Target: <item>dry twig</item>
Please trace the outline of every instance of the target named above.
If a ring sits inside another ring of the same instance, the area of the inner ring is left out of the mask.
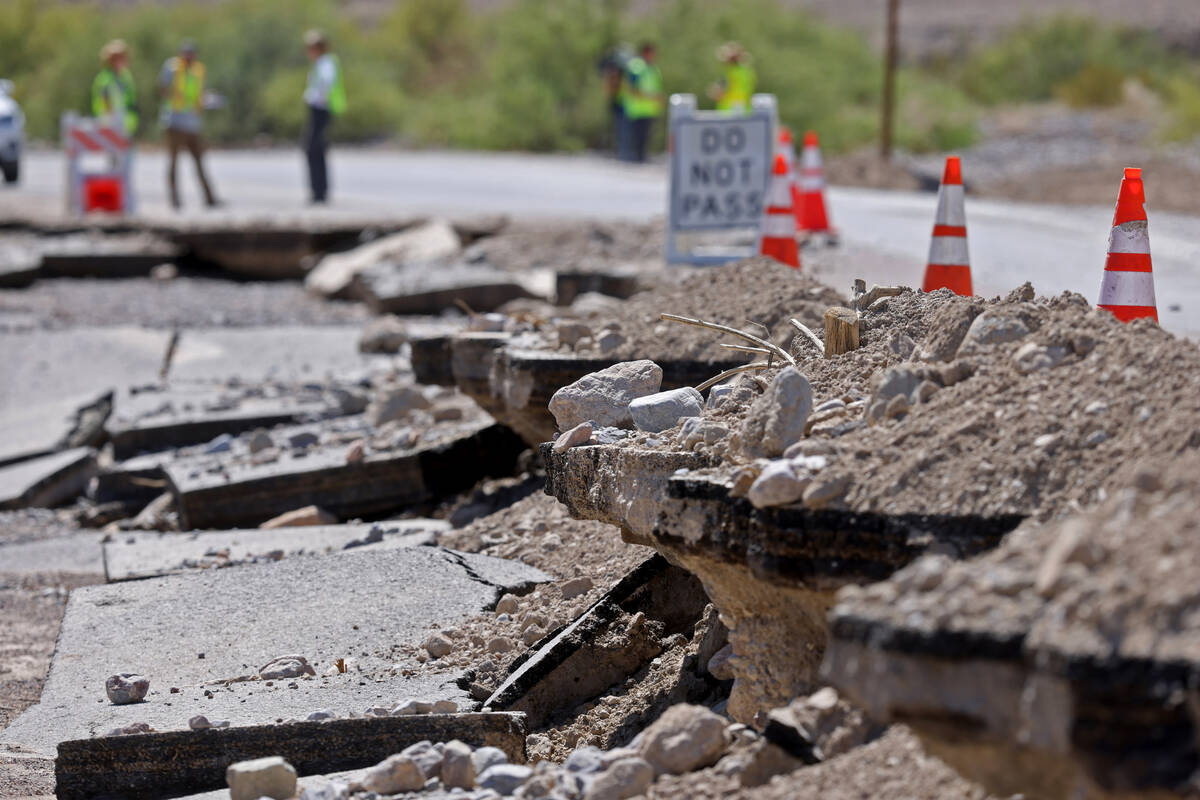
[[[768,362],[755,362],[727,370],[703,382],[695,387],[697,391],[702,391],[740,373],[766,369],[773,365]]]
[[[792,318],[788,322],[801,333],[805,335],[808,339],[819,351],[823,352],[825,346],[812,330],[796,319]]]
[[[698,319],[665,313],[661,313],[660,319],[714,330],[743,338],[781,358],[789,364],[795,366],[797,362],[787,351],[773,343],[731,327]]]

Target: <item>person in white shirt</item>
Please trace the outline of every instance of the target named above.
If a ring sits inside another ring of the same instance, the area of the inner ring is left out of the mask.
[[[328,201],[328,177],[326,161],[326,153],[328,146],[327,133],[332,117],[344,113],[346,101],[340,63],[335,55],[330,52],[327,38],[320,30],[310,30],[305,36],[305,44],[311,64],[304,100],[308,109],[308,119],[303,144],[308,165],[312,204],[322,204]]]

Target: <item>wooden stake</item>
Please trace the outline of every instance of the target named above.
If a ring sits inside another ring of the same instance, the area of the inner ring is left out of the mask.
[[[828,358],[858,349],[860,345],[860,323],[858,313],[852,309],[841,307],[832,307],[825,312],[825,356]]]

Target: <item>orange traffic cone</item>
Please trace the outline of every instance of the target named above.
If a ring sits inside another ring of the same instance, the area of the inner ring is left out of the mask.
[[[805,134],[799,173],[799,187],[795,199],[797,226],[802,233],[823,233],[833,236],[834,230],[829,222],[824,199],[825,181],[822,158],[817,135],[814,131],[809,131]]]
[[[1110,310],[1120,321],[1127,322],[1137,318],[1147,317],[1158,321],[1149,241],[1144,189],[1140,168],[1127,168],[1122,181],[1109,240],[1108,252],[1098,306]]]
[[[967,240],[965,209],[960,160],[958,156],[949,156],[946,162],[944,175],[939,192],[937,209],[929,258],[922,287],[924,291],[929,292],[946,287],[958,295],[969,296],[973,295]]]
[[[791,194],[791,181],[785,157],[781,154],[775,156],[772,178],[767,196],[767,205],[762,227],[760,253],[797,269],[800,269],[799,252],[796,237],[796,227]]]
[[[795,164],[796,158],[792,134],[789,128],[785,126],[780,126],[777,152],[785,157],[786,164],[790,174]]]

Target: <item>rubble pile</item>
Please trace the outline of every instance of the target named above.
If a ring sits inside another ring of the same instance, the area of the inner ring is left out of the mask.
[[[833,639],[824,672],[879,719],[911,722],[932,749],[965,774],[1002,794],[1019,790],[1046,797],[1071,797],[1082,791],[1102,791],[1113,796],[1144,796],[1157,792],[1185,792],[1193,783],[1197,760],[1194,708],[1182,699],[1192,690],[1200,644],[1194,625],[1200,602],[1193,578],[1200,558],[1194,510],[1200,458],[1193,452],[1177,458],[1164,457],[1119,470],[1108,500],[1094,509],[1047,524],[1028,523],[1012,533],[994,552],[957,564],[937,555],[923,558],[884,583],[844,591],[832,613]],[[916,678],[921,675],[938,674],[938,688]]]

